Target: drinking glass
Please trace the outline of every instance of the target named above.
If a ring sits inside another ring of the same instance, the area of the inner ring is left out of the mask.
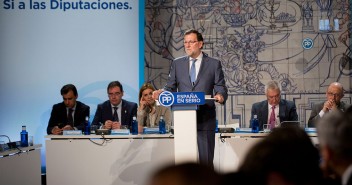
[[[265,133],[269,133],[271,130],[271,125],[269,124],[264,124],[263,127],[263,132]]]

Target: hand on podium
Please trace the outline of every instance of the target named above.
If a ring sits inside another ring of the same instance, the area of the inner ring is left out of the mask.
[[[154,100],[158,100],[159,96],[163,91],[164,90],[161,89],[153,91],[153,95],[152,96]]]
[[[219,93],[214,96],[215,101],[222,104],[224,101],[224,97],[220,94]]]

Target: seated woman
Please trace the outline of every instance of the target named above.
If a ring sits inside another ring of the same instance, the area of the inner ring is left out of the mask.
[[[139,105],[137,113],[137,120],[140,126],[143,127],[158,127],[160,118],[162,115],[165,122],[166,128],[170,128],[172,119],[171,116],[171,112],[169,108],[169,107],[160,106],[156,105],[156,101],[152,98],[153,91],[155,90],[153,86],[149,83],[144,83],[140,89],[139,94]]]

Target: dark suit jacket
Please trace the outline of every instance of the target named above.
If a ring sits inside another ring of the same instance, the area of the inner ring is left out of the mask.
[[[219,93],[223,95],[225,102],[228,96],[221,64],[220,61],[207,56],[204,52],[203,54],[202,62],[194,86],[192,86],[191,80],[189,76],[189,58],[190,57],[186,56],[176,59],[172,62],[170,74],[166,86],[163,88],[166,90],[176,92],[203,92],[207,95],[211,95]],[[210,101],[206,101],[205,105],[201,105],[197,111],[197,130],[215,130],[216,114],[214,100]]]
[[[296,107],[295,102],[282,99],[281,98],[279,105],[279,117],[281,122],[286,121],[298,121],[298,116],[296,111]],[[264,124],[267,124],[268,118],[268,102],[266,99],[265,101],[254,103],[252,106],[251,114],[251,118],[252,120],[254,115],[257,115],[259,122],[260,130],[262,130]]]
[[[98,105],[97,108],[92,124],[100,126],[100,123],[104,124],[106,120],[113,120],[113,116],[111,104],[109,100],[106,101]],[[119,118],[121,125],[128,125],[130,129],[130,127],[133,119],[133,115],[137,117],[137,105],[136,103],[127,101],[122,99],[121,117]]]
[[[51,131],[53,127],[57,126],[62,123],[66,125],[68,121],[67,116],[67,110],[65,104],[63,103],[64,102],[53,105],[53,106],[48,124],[47,131],[48,134],[52,134]],[[82,130],[84,126],[85,119],[88,115],[89,118],[90,107],[78,101],[76,101],[76,108],[74,114],[74,124],[70,126],[74,127],[78,128],[76,129]]]
[[[314,104],[312,108],[312,109],[308,122],[308,127],[315,127],[317,122],[320,118],[319,114],[321,110],[322,110],[325,102],[322,102],[318,104]],[[343,102],[340,102],[340,106],[339,104],[338,109],[343,111],[344,112],[350,105]]]

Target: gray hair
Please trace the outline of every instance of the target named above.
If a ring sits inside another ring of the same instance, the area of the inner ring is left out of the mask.
[[[281,94],[281,88],[278,83],[279,82],[273,81],[269,81],[265,86],[265,94],[267,94],[268,89],[277,90],[279,90]]]
[[[334,86],[340,88],[341,94],[342,95],[344,95],[344,89],[342,84],[338,82],[332,82],[328,87],[326,91],[328,92],[329,88]]]
[[[352,161],[352,122],[351,124],[352,119],[350,119],[348,114],[344,114],[340,112],[336,111],[326,115],[321,119],[319,121],[317,125],[317,131],[320,145],[324,145],[331,149],[336,156],[335,159],[341,158],[341,160],[347,160]]]

